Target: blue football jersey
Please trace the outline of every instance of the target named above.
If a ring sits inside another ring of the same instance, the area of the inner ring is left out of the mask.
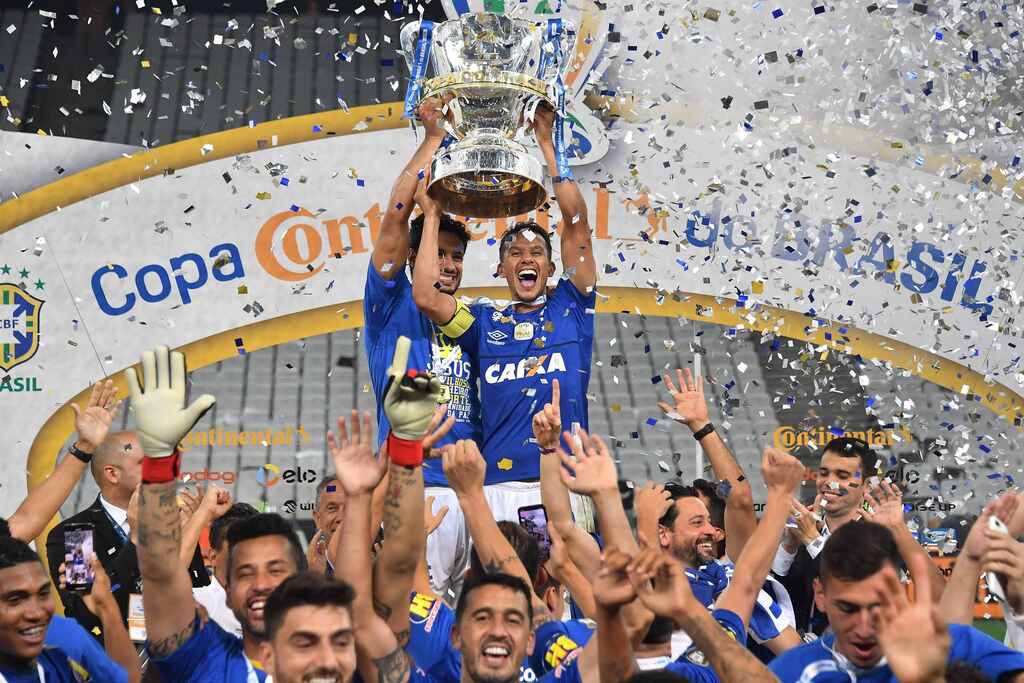
[[[573,619],[562,621],[550,621],[541,625],[534,633],[535,643],[533,652],[529,658],[530,667],[539,677],[555,669],[566,661],[570,654],[585,646],[594,634],[594,627],[591,622]]]
[[[193,634],[179,648],[165,658],[151,660],[165,681],[174,681],[178,683],[250,683],[254,675],[258,683],[263,683],[268,675],[248,661],[244,651],[242,639],[228,633],[212,620],[203,625],[199,621],[197,615]]]
[[[718,596],[728,586],[729,578],[724,567],[715,560],[694,570],[687,568],[685,571],[690,583],[691,590],[698,601],[706,607],[710,607]]]
[[[868,669],[859,669],[840,653],[834,650],[834,635],[830,634],[813,642],[792,649],[782,654],[769,664],[769,669],[784,683],[848,683],[852,681],[867,683],[899,683],[890,668],[884,664]],[[962,661],[977,667],[991,680],[996,681],[1013,672],[1024,671],[1024,654],[1007,647],[970,626],[954,624],[949,626],[951,641],[948,662]]]
[[[372,386],[377,400],[378,446],[385,440],[390,428],[383,406],[384,391],[388,380],[388,374],[398,337],[405,336],[411,340],[408,368],[429,371],[438,376],[448,396],[448,415],[456,418],[455,425],[436,447],[462,439],[481,441],[480,412],[476,368],[457,345],[441,333],[440,329],[421,313],[413,301],[411,284],[404,269],[389,280],[383,279],[370,262],[368,270],[364,295],[364,340]],[[448,486],[440,460],[425,460],[423,464],[424,483],[429,486]]]
[[[486,484],[539,479],[539,450],[532,433],[532,416],[551,400],[553,379],[559,379],[561,396],[560,405],[563,428],[570,431],[576,427],[588,428],[588,407],[586,397],[591,371],[596,293],[583,294],[567,279],[561,279],[544,304],[536,310],[526,313],[516,312],[512,304],[500,309],[489,303],[475,303],[469,307],[467,321],[458,316],[445,329],[474,362],[479,370],[483,434],[483,455],[487,463]]]
[[[706,656],[692,644],[689,649],[675,661],[666,666],[665,670],[678,674],[682,676],[693,683],[718,683],[720,679],[717,674],[709,665]],[[746,645],[746,633],[742,621],[739,616],[728,610],[717,609],[712,612],[712,616],[727,633],[732,638],[742,645]]]

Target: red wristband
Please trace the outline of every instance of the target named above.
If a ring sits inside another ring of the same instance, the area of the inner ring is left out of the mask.
[[[142,482],[148,484],[159,484],[177,480],[180,472],[180,453],[176,448],[170,456],[156,458],[144,456],[142,460]]]
[[[392,432],[389,432],[387,443],[388,455],[391,461],[399,465],[407,467],[412,467],[421,466],[423,459],[423,453],[422,440],[409,440],[398,437]]]

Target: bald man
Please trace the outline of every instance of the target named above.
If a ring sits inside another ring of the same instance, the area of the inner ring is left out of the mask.
[[[64,530],[67,524],[77,523],[90,524],[93,528],[93,548],[108,575],[123,618],[127,621],[132,609],[141,610],[141,598],[132,596],[141,596],[141,580],[127,515],[129,502],[141,479],[142,448],[134,431],[110,433],[96,450],[90,465],[92,475],[101,493],[90,507],[63,521],[52,530],[47,539],[47,561],[54,584],[59,585],[59,567],[65,556]],[[66,616],[73,618],[102,642],[103,636],[99,620],[86,608],[79,594],[61,591]],[[198,548],[189,567],[194,587],[209,586],[209,579]],[[131,630],[133,639],[140,640],[141,632]]]

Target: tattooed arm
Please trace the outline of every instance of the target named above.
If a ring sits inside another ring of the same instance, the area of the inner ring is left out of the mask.
[[[143,584],[143,603],[150,654],[155,658],[164,658],[176,651],[194,633],[195,611],[191,582],[186,567],[167,558],[178,558],[181,541],[181,525],[176,495],[177,481],[157,484],[141,484],[137,557]]]
[[[425,544],[425,536],[423,526],[424,488],[422,467],[410,468],[392,463],[389,466],[388,486],[383,505],[384,544],[373,567],[374,604],[378,614],[385,620],[397,636],[400,644],[405,646],[409,635],[408,603],[417,565]]]
[[[497,525],[483,492],[483,484],[486,465],[475,443],[470,440],[463,440],[445,447],[443,457],[444,471],[457,497],[468,526],[473,545],[485,571],[489,573],[505,573],[520,577],[533,588],[531,579],[520,559]],[[553,619],[545,603],[531,590],[534,618],[534,629]]]

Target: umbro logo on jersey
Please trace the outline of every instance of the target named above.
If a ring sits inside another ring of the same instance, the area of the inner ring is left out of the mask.
[[[487,333],[488,341],[491,343],[501,345],[508,338],[508,334],[500,330],[493,330]]]
[[[487,367],[483,374],[486,383],[495,384],[558,371],[565,372],[566,366],[562,354],[557,352],[536,357],[525,358],[513,363],[496,363]]]

